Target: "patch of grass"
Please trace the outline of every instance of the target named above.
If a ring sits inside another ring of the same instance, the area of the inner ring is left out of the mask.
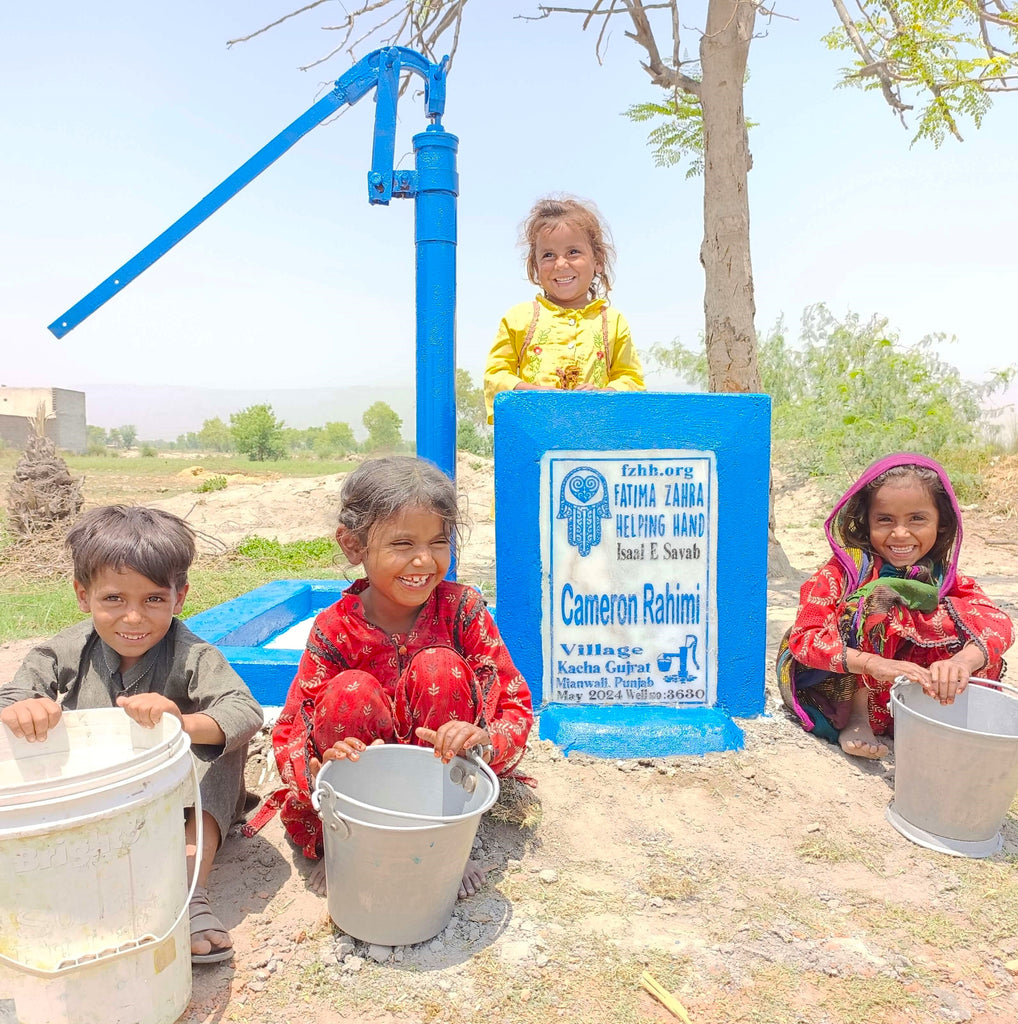
[[[818,984],[825,990],[820,1005],[830,1013],[833,1020],[847,1024],[862,1021],[875,1022],[888,1019],[888,1010],[896,1017],[899,1012],[922,1009],[926,1003],[916,993],[909,991],[901,981],[890,977],[879,975],[871,977],[826,978]]]
[[[708,885],[713,881],[713,874],[702,857],[688,857],[668,847],[655,843],[646,845],[650,863],[640,882],[640,888],[648,896],[671,900],[683,900],[693,896],[706,895]]]
[[[699,886],[689,877],[673,870],[669,870],[659,866],[654,866],[648,870],[641,883],[642,890],[649,896],[672,900],[684,900],[700,891]]]
[[[82,617],[69,579],[64,581],[0,588],[0,642],[30,637],[51,636]]]
[[[337,546],[333,538],[325,537],[309,540],[282,543],[274,539],[259,537],[248,537],[238,543],[233,553],[234,557],[250,559],[262,568],[297,573],[306,573],[313,570],[335,568],[337,563]]]
[[[960,866],[961,890],[961,900],[972,922],[985,942],[996,943],[1018,934],[1018,866],[1013,861],[1000,863],[990,862],[967,863]]]
[[[878,1024],[883,1021],[898,1020],[903,1012],[916,1010],[926,1005],[919,996],[907,990],[901,981],[880,975],[863,977],[829,977],[823,974],[796,969],[789,965],[769,965],[751,974],[751,983],[732,990],[722,990],[712,1002],[710,1020],[734,1024],[803,1024],[822,1020],[828,1024],[857,1024],[862,1021]]]
[[[208,493],[226,489],[227,485],[227,479],[225,475],[217,474],[209,477],[201,482],[194,489],[194,493]]]
[[[757,935],[777,929],[790,932],[801,938],[822,939],[831,933],[831,912],[818,898],[787,886],[776,885],[765,891],[747,881],[743,889],[737,890],[739,901],[747,906],[739,914],[731,915],[720,910],[732,901],[730,891],[714,898],[717,909],[707,925],[708,933],[715,941],[738,941],[732,933],[733,924],[749,925],[751,934]]]
[[[190,570],[189,577],[191,585],[183,611],[184,618],[239,596],[268,582],[280,579],[311,577],[325,579],[342,578],[346,570],[345,563],[337,564],[335,557],[335,544],[327,538],[281,544],[275,540],[249,537],[230,552],[215,558],[199,560]]]
[[[978,930],[972,923],[959,920],[959,915],[951,915],[943,911],[911,905],[895,905],[885,902],[878,911],[870,916],[870,929],[875,932],[904,933],[911,942],[929,945],[939,950],[964,948],[978,944],[982,938]]]
[[[275,540],[249,537],[230,552],[214,558],[200,557],[189,572],[190,587],[182,614],[183,619],[277,579],[312,577],[331,579],[342,577],[346,565],[337,564],[335,543],[328,537],[282,544]],[[82,618],[71,586],[69,566],[63,579],[37,581],[18,576],[17,566],[4,566],[4,581],[0,586],[0,642],[23,638],[52,635]]]
[[[356,466],[355,462],[339,459],[319,459],[311,457],[297,457],[279,460],[253,461],[242,455],[221,454],[204,456],[196,452],[193,456],[173,457],[158,453],[154,457],[136,458],[110,458],[109,454],[99,455],[76,455],[61,452],[73,476],[82,474],[152,475],[177,473],[191,465],[200,465],[210,472],[223,473],[242,473],[250,475],[315,476],[348,472]],[[13,470],[22,453],[13,449],[0,450],[0,473]]]
[[[631,913],[631,905],[627,903],[623,895],[574,885],[563,879],[551,884],[542,883],[537,874],[525,871],[507,873],[497,885],[498,889],[513,906],[520,908],[525,906],[527,915],[543,921],[554,919],[560,922],[574,923],[586,917],[609,914],[626,917]]]
[[[802,859],[815,863],[834,863],[857,862],[877,874],[883,874],[882,866],[868,849],[865,841],[842,843],[832,837],[814,833],[796,845],[795,851]]]

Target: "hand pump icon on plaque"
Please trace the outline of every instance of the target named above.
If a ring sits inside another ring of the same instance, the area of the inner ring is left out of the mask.
[[[694,680],[698,677],[688,671],[688,663],[691,659],[693,667],[700,669],[697,659],[697,637],[692,634],[686,634],[685,644],[673,653],[660,653],[657,659],[658,669],[664,673],[669,673],[676,658],[679,663],[678,673],[665,675],[666,682],[686,683]]]

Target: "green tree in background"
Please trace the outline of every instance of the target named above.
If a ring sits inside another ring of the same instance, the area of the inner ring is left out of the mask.
[[[476,384],[468,371],[457,367],[455,389],[458,418],[480,425],[486,424],[486,414],[483,387]]]
[[[384,401],[377,401],[366,410],[362,418],[362,422],[369,434],[364,443],[364,451],[398,451],[406,447],[401,436],[402,418]]]
[[[177,436],[173,446],[179,450],[200,450],[202,446],[199,436],[196,432],[190,431]]]
[[[274,416],[271,405],[265,404],[256,404],[230,416],[231,430],[236,448],[240,452],[248,455],[250,460],[257,461],[284,458],[287,452],[283,439],[284,423]]]
[[[91,424],[86,425],[86,442],[88,455],[106,455],[107,433],[105,429]]]
[[[220,417],[214,417],[204,421],[201,429],[197,434],[201,448],[212,451],[221,452],[229,452],[234,450],[235,445],[232,430]]]
[[[316,455],[321,458],[341,457],[357,450],[358,446],[352,428],[346,422],[328,422],[318,433],[314,440],[313,449]]]
[[[491,430],[487,423],[483,388],[475,384],[469,372],[459,367],[456,372],[457,432],[456,446],[458,450],[467,451],[477,455],[490,456],[493,450],[493,439]]]
[[[972,471],[983,446],[985,420],[983,405],[986,398],[1010,384],[1012,369],[998,371],[983,385],[963,379],[958,369],[938,356],[937,347],[948,339],[940,333],[906,346],[885,317],[873,316],[865,321],[853,312],[838,321],[822,303],[804,311],[798,342],[790,343],[783,320],[761,341],[759,350],[762,385],[773,401],[773,445],[776,462],[800,476],[856,473],[870,461],[890,451],[910,450],[943,460],[963,484],[972,480]],[[651,361],[674,372],[693,385],[706,386],[708,373],[706,355],[677,343],[653,347],[649,354]]]
[[[284,427],[282,431],[282,441],[285,448],[290,452],[305,453],[312,451],[314,439],[320,434],[322,427],[311,427],[304,429],[289,427]]]
[[[135,425],[131,424],[123,424],[118,429],[123,448],[132,448],[137,438],[137,430]]]

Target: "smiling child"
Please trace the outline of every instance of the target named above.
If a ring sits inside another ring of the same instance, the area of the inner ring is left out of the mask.
[[[454,483],[432,464],[415,457],[391,457],[364,462],[343,483],[337,540],[351,565],[362,565],[365,576],[354,581],[338,601],[318,614],[271,740],[284,788],[275,794],[245,828],[246,835],[258,830],[278,806],[290,840],[310,859],[319,860],[323,855],[322,822],[311,806],[311,794],[322,762],[348,758],[355,762],[370,743],[429,745],[445,763],[473,748],[499,776],[511,772],[522,757],[533,718],[529,688],[515,666],[481,595],[475,589],[445,580],[461,520]],[[483,881],[483,871],[471,861],[462,879],[461,894],[470,896]],[[319,863],[308,878],[313,888],[324,891],[324,871]]]
[[[642,368],[625,318],[607,302],[612,285],[614,252],[608,231],[593,205],[570,198],[545,198],[536,203],[523,226],[528,279],[543,290],[532,301],[516,305],[503,317],[486,365],[483,383],[489,424],[492,420],[492,405],[495,395],[506,390],[565,390],[569,391],[612,390],[643,391]]]
[[[229,934],[210,908],[207,885],[216,852],[245,799],[244,766],[248,741],[264,721],[261,709],[220,651],[195,635],[178,618],[189,588],[187,574],[195,555],[194,533],[180,518],[160,510],[116,505],[94,509],[80,518],[66,536],[74,564],[73,586],[81,611],[91,616],[30,651],[11,683],[0,687],[0,721],[16,735],[30,742],[43,742],[65,710],[119,707],[143,727],[153,728],[165,713],[178,718],[190,739],[200,782],[204,844],[197,864],[196,823],[192,808],[183,825],[189,877],[198,876],[190,907],[192,962],[218,962],[234,955]]]
[[[840,745],[846,753],[867,758],[882,758],[889,749],[878,737],[892,734],[893,722],[887,707],[891,685],[898,676],[906,676],[943,704],[951,704],[974,674],[996,680],[1004,674],[1003,654],[1013,642],[1013,626],[1007,615],[992,604],[973,579],[957,573],[962,534],[960,511],[947,474],[937,462],[920,455],[904,453],[885,457],[870,466],[835,506],[825,525],[833,557],[802,585],[796,621],[783,640],[777,658],[778,681],[785,704],[795,712],[804,728]]]

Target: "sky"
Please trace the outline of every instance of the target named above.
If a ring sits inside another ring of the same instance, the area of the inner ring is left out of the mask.
[[[60,342],[45,327],[134,254],[309,106],[349,64],[344,56],[304,73],[297,68],[331,50],[339,4],[309,12],[254,40],[229,48],[225,44],[299,5],[285,0],[180,0],[170,5],[111,0],[96,4],[56,0],[10,7],[0,42],[0,103],[4,136],[0,165],[0,383],[10,386],[187,385],[214,388],[289,388],[414,383],[413,202],[371,207],[365,198],[374,111],[370,97],[313,132],[161,260]],[[782,315],[795,325],[808,304],[826,302],[835,314],[885,315],[906,343],[936,331],[958,336],[941,354],[974,380],[1016,358],[1014,300],[1018,211],[1011,186],[1018,159],[1018,97],[1000,97],[979,130],[967,125],[965,143],[915,144],[878,94],[834,87],[845,55],[828,53],[820,39],[836,19],[827,0],[787,0],[777,8],[789,17],[759,22],[745,95],[754,165],[749,182],[758,332],[764,333]],[[532,0],[472,0],[448,85],[445,128],[460,137],[457,362],[479,379],[499,319],[509,306],[532,297],[517,243],[519,226],[536,197],[559,190],[595,200],[612,229],[618,253],[613,301],[629,320],[640,350],[676,339],[693,346],[702,332],[702,179],[654,167],[644,125],[630,123],[620,112],[657,95],[619,21],[598,64],[593,33],[567,14],[536,22],[513,17],[536,10]],[[411,136],[426,125],[420,100],[401,100],[397,160],[412,168]],[[686,48],[695,53],[703,2],[683,6]]]

